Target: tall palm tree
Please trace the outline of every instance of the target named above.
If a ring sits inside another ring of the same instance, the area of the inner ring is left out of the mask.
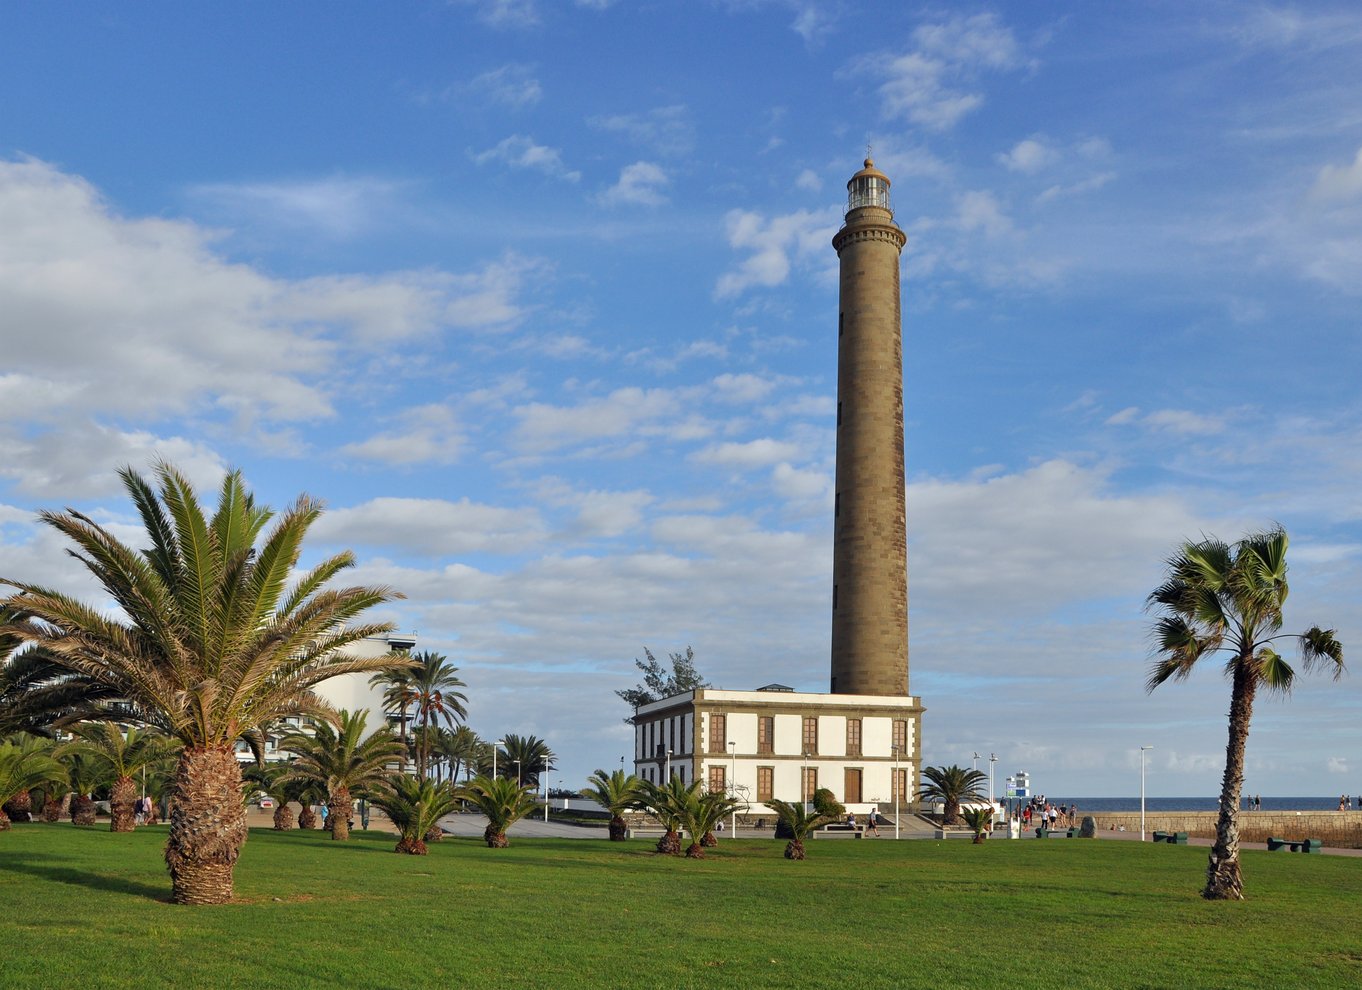
[[[445,656],[431,651],[424,651],[412,656],[417,665],[411,672],[412,676],[407,690],[417,729],[417,776],[426,776],[431,749],[432,735],[431,730],[443,723],[451,727],[466,718],[466,696],[457,689],[466,685],[456,676],[458,671]]]
[[[790,837],[784,852],[784,858],[803,861],[806,857],[805,840],[813,830],[834,819],[815,810],[811,811],[804,802],[790,802],[774,799],[765,803],[775,811],[786,832]]]
[[[980,789],[988,777],[981,771],[953,765],[948,767],[927,767],[922,770],[922,775],[927,781],[921,785],[918,797],[924,800],[943,802],[943,824],[948,825],[964,824],[959,808],[962,801],[980,800],[984,796]]]
[[[282,747],[297,754],[297,759],[290,763],[284,779],[324,788],[327,796],[328,824],[334,840],[346,841],[349,836],[348,824],[355,797],[366,796],[387,777],[389,765],[398,763],[404,753],[401,744],[385,726],[366,737],[364,733],[369,711],[350,712],[341,710],[334,726],[328,722],[314,722],[311,733],[294,733],[281,742]]]
[[[131,727],[125,733],[117,724],[107,721],[79,723],[69,729],[74,739],[57,748],[54,755],[58,758],[79,754],[90,760],[102,778],[110,783],[110,830],[114,832],[129,832],[134,830],[135,817],[134,804],[137,798],[137,786],[134,778],[138,771],[154,764],[174,750],[175,741],[161,734]]]
[[[234,866],[247,835],[234,742],[288,714],[321,714],[328,709],[310,690],[320,682],[340,674],[376,672],[409,664],[395,655],[356,659],[345,652],[352,643],[390,631],[392,624],[358,622],[365,610],[398,596],[386,588],[326,586],[355,561],[349,551],[334,555],[306,570],[297,570],[305,534],[322,511],[319,503],[303,495],[266,530],[274,514],[246,490],[240,472],[229,473],[221,484],[216,512],[207,516],[189,480],[164,461],[155,467],[156,487],[128,467],[119,472],[144,526],[150,547],[136,551],[91,519],[75,511],[41,513],[41,519],[75,544],[74,552],[120,609],[92,608],[56,590],[10,578],[0,578],[19,592],[3,603],[25,618],[7,623],[0,632],[46,648],[66,667],[128,702],[135,721],[155,727],[181,740],[166,858],[177,904],[222,903],[232,898]]]
[[[537,806],[531,788],[518,786],[513,780],[505,778],[490,778],[479,776],[458,791],[458,796],[472,803],[490,822],[484,832],[484,840],[489,848],[505,848],[510,844],[506,834],[510,826],[533,811]]]
[[[535,790],[538,786],[540,776],[557,758],[545,741],[533,735],[522,737],[515,734],[506,734],[498,761],[498,771],[501,776],[510,779],[516,779],[519,784]]]
[[[405,747],[408,742],[408,723],[411,705],[409,688],[414,675],[414,664],[380,672],[369,678],[370,687],[381,687],[385,715],[399,719],[399,738]],[[409,653],[404,648],[402,655],[409,658]]]
[[[448,782],[438,783],[401,774],[391,774],[384,785],[375,790],[372,800],[398,829],[401,837],[394,851],[414,855],[426,855],[428,851],[424,837],[437,827],[440,819],[454,810],[459,804],[460,798],[455,788]]]
[[[589,779],[588,786],[580,792],[585,797],[597,803],[611,815],[608,832],[610,841],[625,841],[627,828],[623,815],[625,811],[640,807],[644,794],[642,779],[633,774],[626,775],[622,769],[608,773],[602,769],[597,769]]]
[[[1259,688],[1286,695],[1295,681],[1295,671],[1271,644],[1280,639],[1295,639],[1305,672],[1320,665],[1338,679],[1344,671],[1342,647],[1333,631],[1314,626],[1298,636],[1278,635],[1283,623],[1282,609],[1288,594],[1286,554],[1289,542],[1286,532],[1279,527],[1247,536],[1231,546],[1213,538],[1185,544],[1168,559],[1168,579],[1151,593],[1146,604],[1160,615],[1155,624],[1156,655],[1146,686],[1151,691],[1168,679],[1185,680],[1202,657],[1220,653],[1232,685],[1227,746],[1215,841],[1211,850],[1203,896],[1208,899],[1243,899],[1238,821],[1246,745],[1254,701]]]
[[[26,749],[18,743],[0,742],[0,832],[11,828],[9,817],[2,808],[16,795],[27,792],[34,788],[50,785],[64,785],[67,778],[66,769],[51,756],[38,750]]]

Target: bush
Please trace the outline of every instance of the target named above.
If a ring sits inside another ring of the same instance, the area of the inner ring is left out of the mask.
[[[846,809],[842,804],[836,801],[830,789],[820,788],[814,792],[812,803],[815,811],[819,814],[837,820],[845,819]]]

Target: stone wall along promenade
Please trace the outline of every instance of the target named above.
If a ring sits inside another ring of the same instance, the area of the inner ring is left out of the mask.
[[[1362,811],[1341,812],[1333,811],[1241,811],[1238,818],[1241,842],[1265,842],[1269,836],[1292,839],[1316,838],[1331,846],[1341,848],[1362,848]],[[1217,812],[1147,812],[1145,816],[1145,831],[1186,831],[1191,837],[1214,838]],[[1093,812],[1099,833],[1124,826],[1127,832],[1139,832],[1141,815],[1137,812]],[[1080,806],[1079,819],[1085,815]]]

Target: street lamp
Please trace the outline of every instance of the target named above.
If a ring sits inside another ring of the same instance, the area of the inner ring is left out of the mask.
[[[521,759],[516,759],[513,761],[516,765],[517,769],[517,783],[518,787],[522,787],[521,764]]]
[[[893,758],[893,783],[892,787],[895,807],[895,836],[897,841],[900,837],[900,820],[901,816],[900,805],[899,768],[898,764],[899,746],[895,744],[890,746]]]
[[[806,750],[802,754],[801,783],[801,802],[807,806],[808,800],[807,789],[808,791],[808,779],[807,768],[809,754]]]
[[[994,775],[995,765],[998,760],[996,754],[990,752],[989,761],[990,765],[989,778],[989,801],[991,808],[994,802]]]
[[[549,820],[549,799],[548,774],[552,767],[552,763],[546,762],[543,770],[541,776],[544,786],[544,822],[547,824]]]
[[[499,739],[495,741],[493,756],[493,778],[497,778],[497,759],[499,748],[505,744],[505,739]]]
[[[671,772],[670,765],[673,752],[670,748],[666,752],[664,780],[664,785],[670,782],[671,776]]]
[[[730,795],[736,799],[736,741],[729,741],[727,745],[730,755],[730,768],[729,791]],[[731,835],[736,838],[736,803],[733,807],[731,815]]]
[[[1145,755],[1146,751],[1152,749],[1152,746],[1140,746],[1141,766],[1141,828],[1140,832],[1141,842],[1145,841]]]
[[[972,771],[977,772],[977,763],[980,758],[979,754],[977,751],[973,753],[972,767]]]

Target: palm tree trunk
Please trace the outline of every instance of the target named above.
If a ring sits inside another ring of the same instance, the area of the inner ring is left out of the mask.
[[[294,826],[294,817],[292,811],[287,802],[281,800],[276,807],[273,816],[273,830],[282,831],[291,830]]]
[[[509,840],[504,830],[499,830],[494,824],[489,824],[484,833],[484,838],[486,843],[489,848],[507,848],[509,845]]]
[[[686,847],[685,858],[698,859],[702,859],[706,858],[702,842],[693,842]]]
[[[313,830],[317,828],[317,814],[312,808],[310,804],[304,803],[302,806],[302,810],[298,818],[298,827],[303,830]]]
[[[627,824],[622,816],[616,815],[611,820],[608,827],[609,841],[625,841],[627,832]]]
[[[787,843],[784,853],[784,858],[792,860],[804,860],[806,857],[804,843],[798,839],[793,839]]]
[[[395,852],[412,855],[428,855],[428,850],[426,844],[421,839],[413,837],[403,836],[395,848]]]
[[[70,806],[70,813],[72,824],[79,826],[93,826],[96,821],[96,810],[94,801],[87,795],[78,794],[73,797]]]
[[[346,841],[349,837],[349,819],[352,809],[352,800],[348,788],[338,787],[330,796],[328,802],[328,824],[334,841]]]
[[[668,830],[658,841],[656,848],[657,853],[671,855],[679,855],[681,851],[680,835],[677,831]]]
[[[18,823],[29,822],[31,818],[32,799],[29,790],[23,790],[14,795],[3,807],[3,811],[11,821]]]
[[[1215,841],[1210,854],[1207,871],[1207,883],[1201,895],[1207,899],[1243,900],[1239,852],[1238,810],[1243,782],[1246,745],[1257,681],[1248,668],[1249,658],[1240,657],[1236,664],[1233,682],[1225,768],[1220,799]]]
[[[67,793],[58,799],[55,795],[49,795],[43,806],[43,821],[50,823],[59,822],[69,803],[71,795]]]
[[[247,836],[246,814],[242,800],[240,767],[231,746],[185,748],[181,751],[174,781],[170,827],[165,856],[172,878],[174,902],[180,904],[213,904],[230,902],[233,894],[233,870]]]
[[[425,842],[429,842],[442,841],[444,836],[444,831],[438,823],[431,826],[426,832],[423,838]]]
[[[11,821],[9,816],[5,811],[3,806],[0,806],[0,832],[10,830],[11,828]]]
[[[110,832],[132,832],[135,826],[134,803],[137,797],[136,785],[131,777],[118,777],[113,784],[111,792],[110,809],[111,821]]]

